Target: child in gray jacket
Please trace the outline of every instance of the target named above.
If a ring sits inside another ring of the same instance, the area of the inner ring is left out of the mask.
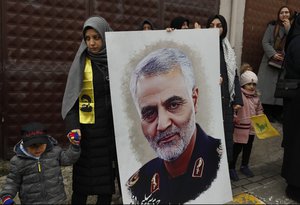
[[[54,138],[48,135],[45,126],[40,123],[35,122],[24,125],[21,129],[22,140],[15,145],[14,150],[16,154],[10,161],[10,170],[5,183],[0,193],[0,196],[4,205],[11,205],[16,203],[13,200],[18,192],[21,204],[62,204],[66,202],[66,195],[60,166],[66,166],[71,165],[76,162],[80,155],[79,136],[75,133],[69,133],[68,136],[71,144],[67,150],[62,149]]]

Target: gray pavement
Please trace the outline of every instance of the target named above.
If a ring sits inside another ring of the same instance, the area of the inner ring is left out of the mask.
[[[250,159],[249,167],[254,172],[255,176],[251,178],[247,178],[242,174],[238,171],[239,165],[237,165],[237,172],[240,180],[235,182],[231,181],[232,189],[234,201],[230,203],[238,203],[236,202],[242,203],[236,199],[238,195],[243,195],[248,194],[259,200],[265,204],[295,204],[297,203],[290,199],[285,196],[285,190],[286,184],[284,179],[280,176],[283,153],[283,150],[281,146],[282,136],[262,140],[255,138]],[[282,125],[279,123],[272,123],[273,126],[282,134]],[[257,204],[257,202],[251,202],[251,199],[247,199],[247,195],[244,203],[251,204]]]
[[[240,180],[236,182],[231,182],[234,201],[228,203],[231,204],[294,204],[296,203],[285,196],[285,190],[286,184],[284,180],[280,175],[283,152],[281,145],[282,137],[271,138],[262,140],[255,138],[251,155],[249,166],[256,176],[251,178],[247,178],[241,174],[238,170],[240,158],[237,165],[237,170]],[[63,167],[62,170],[64,178],[65,187],[68,198],[67,202],[70,202],[70,197],[72,192],[71,188],[72,174],[72,167]],[[8,165],[8,161],[0,161],[0,188],[6,179],[5,172],[7,172]],[[113,197],[113,204],[121,204],[122,202],[118,188],[116,193]],[[282,134],[282,126],[278,123],[272,123],[275,128]],[[95,196],[93,196],[88,199],[88,204],[95,204],[96,200]],[[16,196],[16,203],[20,202]],[[240,197],[240,196],[242,196],[242,201]]]

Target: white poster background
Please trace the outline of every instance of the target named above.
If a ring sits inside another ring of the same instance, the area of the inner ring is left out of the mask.
[[[219,29],[190,29],[188,30],[176,30],[172,32],[167,32],[163,30],[157,31],[142,31],[110,32],[106,33],[106,40],[111,93],[117,151],[122,196],[124,205],[132,202],[132,201],[125,185],[128,179],[141,167],[156,156],[141,131],[140,120],[129,90],[130,74],[140,60],[152,51],[160,48],[173,47],[179,48],[188,55],[193,64],[197,84],[199,88],[198,109],[196,120],[206,133],[211,136],[221,139],[223,147],[223,152],[217,177],[213,182],[210,188],[204,192],[196,199],[188,202],[193,204],[198,203],[207,203],[222,204],[232,200],[232,195],[228,169],[223,128],[220,87],[219,83],[220,79],[219,44]]]

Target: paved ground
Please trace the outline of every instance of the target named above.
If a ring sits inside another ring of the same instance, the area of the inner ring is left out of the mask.
[[[287,198],[284,191],[286,185],[284,180],[280,175],[283,151],[281,147],[281,143],[282,137],[275,137],[263,140],[255,139],[250,161],[250,167],[256,176],[252,178],[247,178],[238,172],[240,180],[236,182],[232,182],[232,190],[234,198],[234,201],[228,203],[239,204],[295,204],[295,202]],[[68,200],[70,203],[71,187],[72,167],[64,167],[62,169]],[[0,178],[0,188],[5,180],[8,165],[8,161],[0,161],[0,176],[3,175]],[[113,197],[113,204],[121,204],[122,202],[118,188],[116,193]],[[273,123],[273,126],[278,129],[281,134],[282,132],[281,124]],[[89,204],[95,204],[95,197],[91,196],[88,200]],[[17,198],[16,200],[17,204],[19,202]]]
[[[66,167],[62,167],[62,172],[64,179],[65,189],[67,196],[67,201],[70,205],[70,202],[72,191],[71,185],[72,181],[72,166],[68,166]],[[0,186],[1,188],[4,182],[5,182],[7,170],[8,170],[8,161],[0,161]],[[117,194],[113,195],[113,200],[112,204],[122,204],[122,202],[119,190],[118,191],[117,181],[116,184],[116,193]],[[88,204],[96,204],[96,197],[94,196],[89,196],[88,200]],[[13,200],[15,200],[16,204],[20,204],[19,198],[17,197]],[[1,201],[0,199],[0,203],[1,205]]]
[[[294,204],[296,203],[285,196],[285,190],[286,184],[284,179],[280,176],[283,152],[281,145],[282,137],[276,137],[263,140],[255,139],[250,160],[250,169],[254,172],[255,176],[252,178],[247,178],[242,174],[238,170],[238,173],[240,180],[236,182],[232,182],[232,190],[235,203],[252,204]],[[272,123],[275,128],[282,134],[282,128],[281,124],[277,123]]]

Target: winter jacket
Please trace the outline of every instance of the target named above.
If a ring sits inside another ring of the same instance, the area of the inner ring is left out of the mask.
[[[73,166],[73,181],[72,188],[75,193],[80,193],[84,195],[99,195],[103,194],[110,195],[115,192],[115,185],[114,181],[115,177],[115,171],[113,165],[113,161],[116,161],[116,157],[113,122],[110,94],[109,82],[106,77],[108,75],[103,73],[105,69],[101,70],[96,67],[92,61],[95,110],[95,124],[83,124],[79,122],[79,115],[78,111],[79,106],[77,101],[71,110],[67,114],[66,119],[67,131],[80,128],[82,136],[81,139],[81,154],[79,159]]]
[[[115,177],[116,153],[112,111],[110,90],[105,39],[105,32],[113,31],[103,17],[94,17],[88,18],[84,24],[83,31],[90,27],[94,28],[100,35],[103,41],[101,51],[97,54],[88,51],[84,37],[78,50],[69,72],[67,84],[63,100],[62,115],[66,123],[67,132],[73,129],[81,129],[81,154],[79,160],[73,165],[73,182],[72,186],[74,194],[89,195],[112,195],[115,191],[115,185],[114,181]],[[90,96],[93,102],[95,123],[89,123],[80,121],[79,107],[78,103],[83,86],[84,72],[87,58],[91,59],[92,71],[93,95]]]
[[[22,151],[21,146],[22,141],[16,144],[13,151],[17,154],[10,160],[10,171],[7,176],[5,185],[2,188],[0,195],[1,199],[8,197],[14,198],[18,192],[21,204],[60,204],[65,202],[66,198],[66,192],[65,194],[63,179],[60,165],[65,166],[72,165],[79,158],[80,152],[80,146],[76,145],[70,145],[68,149],[64,151],[61,147],[57,146],[57,141],[53,138],[49,136],[49,142],[45,151],[40,157],[39,159],[34,158],[27,155]]]
[[[258,95],[256,92],[250,92],[242,88],[241,87],[244,106],[240,109],[238,110],[237,115],[235,120],[234,129],[233,139],[234,143],[238,143],[247,144],[249,138],[249,134],[255,134],[255,133],[252,126],[251,125],[251,121],[250,117],[256,115],[262,114],[263,112],[263,108]]]
[[[274,105],[282,105],[282,99],[276,98],[274,98],[275,87],[278,77],[280,70],[280,69],[273,68],[268,65],[268,62],[271,57],[276,53],[275,49],[273,48],[275,40],[274,37],[274,33],[275,25],[271,24],[269,24],[265,32],[263,37],[262,44],[264,50],[264,54],[259,67],[258,76],[259,81],[257,85],[258,90],[260,90],[261,94],[261,101],[263,104]],[[280,38],[281,37],[282,37],[287,34],[287,33],[283,27],[281,27],[279,31]]]

